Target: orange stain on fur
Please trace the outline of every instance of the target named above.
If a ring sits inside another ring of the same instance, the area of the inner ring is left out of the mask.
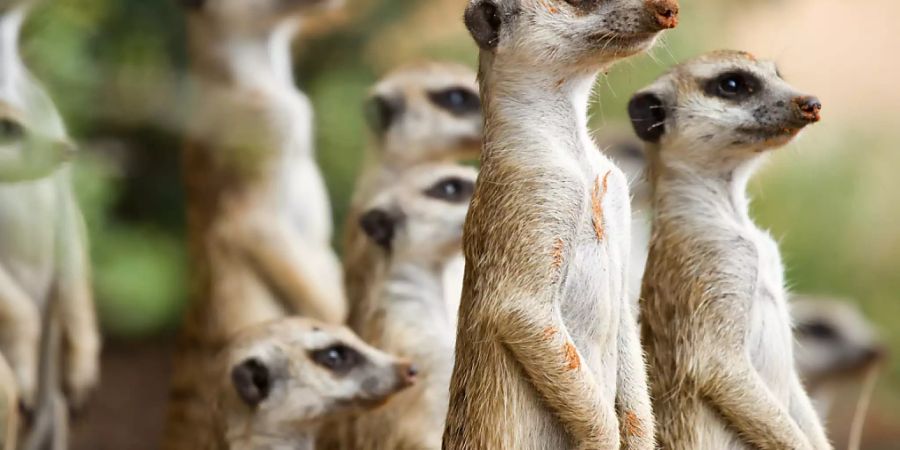
[[[546,327],[543,332],[544,338],[549,340],[550,339],[557,334],[557,329],[553,327]]]
[[[552,252],[552,267],[557,270],[561,268],[564,262],[564,249],[565,243],[562,238],[558,238],[554,244]]]
[[[628,410],[625,414],[623,428],[624,433],[629,436],[643,437],[644,431],[641,423],[634,412]]]
[[[567,366],[569,370],[576,370],[580,367],[581,363],[580,359],[578,355],[577,350],[574,345],[570,342],[565,342],[564,349],[566,360],[568,364]]]
[[[608,190],[608,179],[611,171],[608,171],[603,177],[602,179],[598,176],[595,182],[595,185],[592,192],[592,197],[593,223],[598,241],[603,241],[605,234],[603,219],[604,217],[602,202]]]

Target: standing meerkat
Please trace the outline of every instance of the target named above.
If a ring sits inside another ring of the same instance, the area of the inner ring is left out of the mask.
[[[548,0],[471,0],[465,12],[465,24],[481,49],[479,76],[485,123],[482,165],[465,228],[466,273],[460,310],[455,365],[450,388],[450,404],[443,441],[445,449],[544,449],[654,448],[654,427],[637,327],[626,296],[630,213],[627,179],[596,147],[586,131],[588,98],[598,73],[620,59],[649,49],[660,31],[677,25],[678,4],[673,0],[552,1]]]
[[[653,190],[653,229],[641,301],[642,340],[647,351],[660,445],[668,449],[827,449],[831,447],[795,369],[792,349],[793,339],[779,251],[775,241],[753,223],[748,213],[747,182],[768,151],[785,145],[807,125],[818,121],[821,104],[815,97],[802,95],[780,78],[774,64],[741,52],[720,50],[679,65],[633,97],[628,108],[637,135],[648,142],[649,171]]]
[[[330,246],[331,232],[330,206],[312,149],[312,110],[308,99],[294,87],[290,66],[290,43],[301,19],[315,9],[333,5],[331,0],[183,0],[187,15],[191,70],[195,85],[184,165],[188,210],[188,234],[193,270],[190,302],[175,355],[166,449],[178,449],[208,419],[200,391],[209,387],[211,359],[235,332],[254,324],[294,313],[333,323],[344,322],[346,310],[340,264]]]
[[[439,449],[447,410],[449,381],[452,370],[456,330],[456,301],[445,298],[443,274],[460,252],[463,227],[477,173],[474,168],[447,163],[417,165],[405,172],[396,184],[376,194],[363,213],[358,225],[381,252],[379,264],[370,268],[378,279],[373,285],[370,301],[351,304],[350,325],[365,341],[386,351],[415,362],[419,379],[415,387],[402,393],[381,409],[354,417],[341,424],[342,449]]]
[[[363,233],[358,225],[362,212],[374,194],[390,186],[410,168],[423,163],[477,158],[481,147],[482,125],[481,106],[475,74],[472,70],[459,64],[443,62],[420,62],[403,66],[390,72],[372,88],[365,105],[365,116],[372,135],[370,158],[358,181],[345,226],[344,247],[344,271],[346,278],[347,296],[350,303],[362,301],[370,294],[373,281],[371,266],[382,258],[381,253]],[[444,275],[445,297],[459,299],[464,261],[460,250],[459,255],[448,265]]]
[[[0,350],[12,369],[21,403],[34,414],[32,424],[23,436],[22,445],[26,450],[50,447],[63,450],[67,445],[67,406],[80,407],[99,378],[100,337],[93,306],[84,224],[71,186],[70,169],[66,161],[74,149],[56,108],[36,79],[28,72],[21,59],[18,47],[20,31],[31,3],[24,1],[0,3]]]
[[[390,396],[415,384],[416,376],[410,363],[371,347],[346,328],[303,318],[294,317],[257,325],[240,332],[218,358],[215,383],[215,395],[207,400],[215,419],[211,427],[195,429],[191,450],[313,450],[318,429],[324,420],[359,409],[382,405]]]
[[[866,372],[887,358],[887,351],[874,328],[858,308],[848,301],[810,296],[792,296],[791,313],[794,320],[794,330],[795,342],[794,349],[797,368],[819,414],[823,420],[827,419],[834,394],[841,387],[861,380]]]

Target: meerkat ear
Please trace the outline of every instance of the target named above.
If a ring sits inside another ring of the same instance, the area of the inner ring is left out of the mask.
[[[667,116],[667,112],[663,102],[657,94],[652,92],[638,93],[630,101],[628,107],[628,112],[634,129],[639,138],[645,141],[654,143],[659,141],[665,132],[665,121]]]
[[[231,380],[238,395],[244,403],[251,407],[256,407],[270,395],[272,381],[269,369],[259,360],[255,358],[248,358],[233,368],[231,372]]]
[[[502,23],[502,18],[498,6],[494,0],[473,0],[469,4],[465,12],[464,20],[467,27],[477,44],[481,49],[490,51],[496,48],[498,44],[500,31]]]
[[[368,237],[374,242],[386,250],[390,250],[395,232],[396,219],[391,215],[383,210],[379,209],[374,209],[365,213],[360,219],[360,226]]]

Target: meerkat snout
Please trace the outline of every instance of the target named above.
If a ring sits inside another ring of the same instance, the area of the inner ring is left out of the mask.
[[[801,96],[793,99],[793,103],[799,108],[801,118],[812,123],[818,122],[820,119],[820,113],[822,105],[818,98],[811,96]]]
[[[249,358],[244,361],[232,369],[231,373],[231,377],[235,390],[240,398],[250,407],[254,407],[267,398],[270,392],[271,386],[271,382],[269,370],[262,362],[255,358]]]
[[[678,25],[679,5],[677,0],[648,0],[647,3],[648,10],[652,12],[657,23],[661,29],[669,29],[674,28]]]

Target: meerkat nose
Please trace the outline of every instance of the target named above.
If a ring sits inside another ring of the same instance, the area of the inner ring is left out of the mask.
[[[865,351],[863,357],[864,361],[869,362],[877,362],[885,360],[888,356],[888,352],[886,348],[882,346],[876,346]]]
[[[820,112],[822,108],[822,105],[819,99],[813,96],[801,96],[793,99],[793,101],[799,108],[801,117],[805,120],[812,123],[820,121]]]
[[[398,374],[401,381],[401,386],[404,387],[412,386],[416,382],[418,373],[418,369],[413,363],[406,362],[396,364],[396,369]]]
[[[678,24],[679,5],[677,0],[647,0],[647,6],[651,13],[653,13],[657,23],[661,30],[675,28]]]

